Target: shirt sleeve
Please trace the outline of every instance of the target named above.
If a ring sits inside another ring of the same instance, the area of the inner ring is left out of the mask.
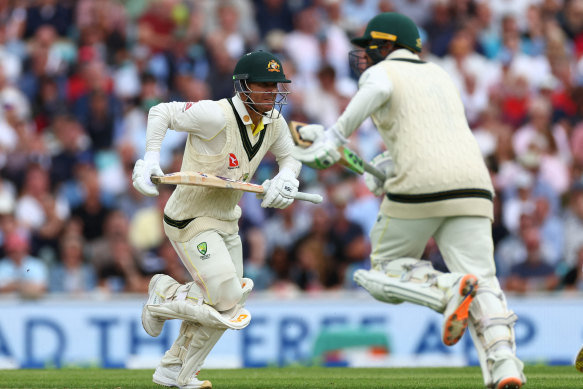
[[[359,81],[359,90],[353,97],[347,107],[334,126],[344,137],[348,137],[361,125],[363,121],[389,100],[393,89],[393,85],[384,68],[380,66],[373,66],[365,71],[362,75]]]
[[[206,100],[202,100],[196,103],[188,102],[180,102],[162,103],[155,106],[150,109],[148,116],[146,140],[146,151],[159,151],[164,137],[168,128],[178,131],[191,133],[204,140],[212,140],[226,125],[226,119],[220,106],[216,101]]]
[[[283,118],[279,118],[277,124],[279,127],[279,134],[275,141],[270,148],[270,150],[276,158],[280,171],[284,168],[288,168],[293,171],[296,177],[299,175],[302,165],[299,161],[292,157],[291,152],[294,145],[290,132],[286,130],[287,128],[287,124]]]

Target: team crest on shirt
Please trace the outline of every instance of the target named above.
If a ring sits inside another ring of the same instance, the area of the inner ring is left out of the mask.
[[[183,112],[187,111],[191,106],[192,108],[193,103],[191,102],[186,102],[184,107]]]
[[[272,59],[267,65],[267,70],[270,72],[280,72],[280,66],[276,61]]]
[[[228,169],[238,169],[239,167],[239,163],[237,158],[234,153],[230,153],[228,159],[229,157],[229,164]]]
[[[208,242],[202,242],[197,245],[197,249],[201,255],[200,257],[202,260],[207,259],[210,257],[210,254],[207,254],[207,248],[208,250],[207,243]]]

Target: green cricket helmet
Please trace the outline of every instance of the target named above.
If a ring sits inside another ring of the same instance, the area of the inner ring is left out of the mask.
[[[376,16],[368,23],[365,31],[362,36],[351,39],[351,43],[364,49],[350,51],[350,62],[351,66],[356,73],[360,74],[367,68],[385,59],[380,53],[379,47],[391,43],[395,46],[406,48],[412,52],[421,52],[422,45],[418,28],[414,22],[406,16],[398,13],[390,12],[386,12]]]
[[[257,51],[246,54],[240,58],[235,67],[233,74],[234,87],[237,94],[246,105],[256,112],[264,116],[272,117],[275,108],[277,108],[277,112],[281,111],[281,106],[287,104],[287,96],[290,92],[286,89],[284,84],[292,82],[285,77],[281,61],[273,54],[266,51]],[[277,91],[253,91],[250,85],[254,83],[277,83]],[[273,95],[271,101],[268,103],[255,102],[251,97],[251,93],[264,93]],[[270,110],[266,112],[262,108],[266,105],[270,105]]]

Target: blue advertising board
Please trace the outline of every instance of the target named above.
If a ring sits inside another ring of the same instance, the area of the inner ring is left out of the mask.
[[[387,346],[386,354],[378,360],[358,358],[360,365],[393,366],[436,365],[465,365],[478,363],[468,334],[454,347],[445,347],[440,340],[441,315],[426,308],[409,304],[391,305],[380,303],[367,296],[357,295],[305,297],[286,300],[267,298],[261,295],[251,295],[247,306],[253,317],[250,325],[242,331],[227,331],[207,359],[207,367],[238,367],[281,366],[300,363],[314,363],[314,344],[323,333],[338,333],[338,347],[342,348],[346,337],[356,333],[361,340],[366,333],[381,337]],[[33,368],[52,366],[153,367],[172,343],[180,327],[178,321],[168,321],[159,338],[151,338],[142,329],[140,316],[145,297],[116,300],[79,300],[53,299],[34,302],[24,302],[17,300],[0,300],[0,367]],[[583,342],[583,297],[544,297],[510,298],[509,305],[520,317],[515,327],[519,357],[527,362],[540,362],[556,364],[570,364]],[[356,364],[348,352],[344,362],[349,366]]]

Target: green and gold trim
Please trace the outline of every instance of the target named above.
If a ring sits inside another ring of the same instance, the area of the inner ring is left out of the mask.
[[[404,58],[392,58],[389,60],[393,61],[397,61],[406,62],[417,64],[426,64],[427,62],[420,60]]]
[[[488,200],[493,201],[493,196],[490,191],[481,189],[461,189],[457,190],[453,190],[423,194],[401,194],[387,193],[387,198],[394,202],[415,204],[433,202],[464,198],[482,198]]]
[[[246,153],[249,161],[255,156],[261,147],[266,133],[266,129],[262,130],[259,135],[259,139],[254,146],[249,139],[245,124],[241,120],[231,98],[227,99],[233,110],[237,123],[242,141],[243,146]]]
[[[376,31],[371,31],[370,34],[372,38],[373,39],[377,39],[388,40],[393,41],[393,42],[397,40],[397,36],[392,34]]]
[[[169,217],[165,214],[164,213],[163,219],[165,223],[172,227],[174,227],[178,229],[184,229],[189,223],[195,219],[196,218],[192,218],[183,220],[175,220]]]

